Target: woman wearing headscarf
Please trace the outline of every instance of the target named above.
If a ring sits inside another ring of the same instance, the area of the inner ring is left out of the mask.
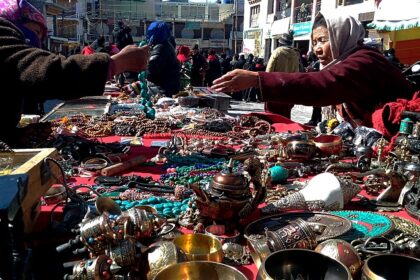
[[[412,89],[410,85],[404,78],[398,69],[390,64],[379,52],[371,48],[365,47],[361,44],[364,37],[365,31],[360,22],[350,16],[336,14],[332,17],[320,12],[316,18],[312,31],[312,44],[313,50],[319,59],[322,71],[309,73],[274,73],[252,72],[237,70],[231,72],[215,81],[213,89],[220,91],[232,92],[251,87],[260,87],[264,101],[276,101],[291,104],[301,104],[311,106],[321,106],[334,105],[341,117],[355,125],[372,126],[372,113],[385,103],[398,98],[406,98],[411,99]]]
[[[2,122],[2,129],[0,129],[0,139],[12,145],[16,145],[16,141],[22,138],[16,129],[22,113],[29,113],[23,110],[24,101],[35,96],[38,100],[55,99],[67,99],[76,98],[86,95],[102,95],[107,78],[126,70],[133,71],[140,71],[147,66],[148,48],[127,47],[118,54],[111,57],[107,54],[96,54],[88,56],[74,55],[68,58],[40,49],[41,43],[47,35],[47,30],[45,18],[38,10],[25,0],[1,0],[0,5],[0,84],[9,85],[14,89],[12,93],[3,95],[3,101],[8,110],[0,110],[0,118]]]
[[[176,56],[175,47],[170,42],[171,36],[171,32],[166,22],[156,21],[150,25],[147,31],[147,38],[148,44],[152,47],[148,67],[148,80],[160,88],[163,94],[170,97],[178,92],[180,88],[180,72],[181,66]]]

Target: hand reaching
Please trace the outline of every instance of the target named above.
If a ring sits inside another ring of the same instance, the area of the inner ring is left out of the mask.
[[[232,92],[239,91],[254,87],[259,87],[258,77],[258,73],[250,71],[240,69],[236,69],[215,80],[211,89],[221,92],[228,92],[226,93]]]
[[[134,45],[129,45],[124,48],[118,53],[112,56],[111,57],[115,65],[115,74],[119,74],[126,71],[134,72],[138,72],[143,70],[147,67],[148,59],[149,61],[150,50],[149,46],[138,47]]]

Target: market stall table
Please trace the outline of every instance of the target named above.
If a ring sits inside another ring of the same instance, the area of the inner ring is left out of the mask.
[[[149,160],[157,154],[159,148],[155,147],[151,147],[151,144],[156,141],[164,141],[169,139],[143,139],[143,146],[135,146],[131,147],[128,158],[136,157],[140,155],[144,156]],[[153,179],[158,180],[161,174],[166,173],[166,169],[164,170],[162,165],[148,166],[141,165],[135,167],[124,173],[118,175],[139,175],[143,177],[151,176]],[[52,209],[54,206],[48,205],[42,207],[40,217],[38,220],[37,232],[42,232],[48,228]],[[258,271],[256,266],[253,264],[248,265],[243,265],[236,267],[246,275],[248,279],[256,279]],[[95,177],[73,177],[70,182],[76,185],[95,185],[94,181]],[[419,224],[419,222],[409,216],[406,211],[402,210],[397,212],[384,212],[383,214],[389,214],[404,218]],[[241,224],[245,225],[262,217],[258,211],[255,211]],[[346,206],[345,210],[357,210],[366,211],[365,207],[357,203],[351,203]],[[119,142],[122,137],[104,137],[99,140],[108,143],[113,142]],[[369,197],[364,190],[362,191],[362,195]],[[186,233],[192,230],[183,229],[182,231]],[[61,209],[54,209],[58,213]],[[259,208],[264,207],[263,203]]]

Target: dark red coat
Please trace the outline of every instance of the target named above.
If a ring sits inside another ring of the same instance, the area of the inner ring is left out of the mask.
[[[364,47],[358,49],[341,62],[319,72],[303,73],[269,73],[259,72],[261,90],[264,101],[268,102],[273,101],[291,104],[299,104],[311,106],[318,106],[337,105],[342,116],[353,123],[371,126],[371,116],[375,109],[379,108],[388,102],[400,98],[406,98],[410,99],[413,92],[411,86],[402,75],[399,69],[392,65],[376,50]]]

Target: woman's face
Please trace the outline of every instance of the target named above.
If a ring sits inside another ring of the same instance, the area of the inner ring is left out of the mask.
[[[314,28],[312,32],[312,43],[313,51],[319,59],[320,63],[324,66],[330,63],[333,59],[331,50],[330,45],[328,29],[326,27],[322,26],[317,26],[319,27]]]
[[[43,37],[43,29],[38,23],[32,22],[28,22],[23,24],[24,26],[32,31],[36,34],[40,41],[42,41]]]

